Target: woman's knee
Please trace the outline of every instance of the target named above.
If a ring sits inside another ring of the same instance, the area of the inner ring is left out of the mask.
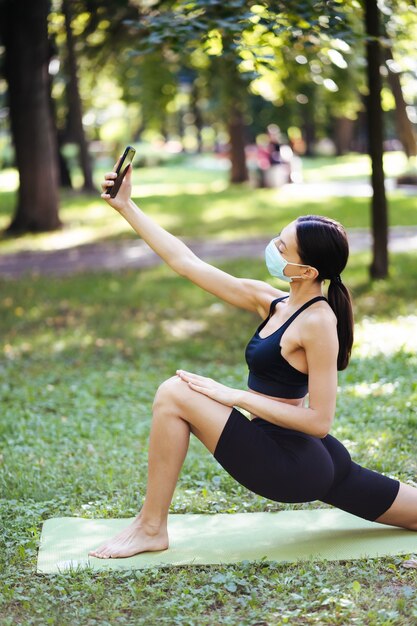
[[[177,376],[173,376],[162,383],[158,388],[154,398],[153,407],[153,411],[166,407],[172,410],[173,405],[180,405],[184,399],[186,394],[190,391],[188,384]]]

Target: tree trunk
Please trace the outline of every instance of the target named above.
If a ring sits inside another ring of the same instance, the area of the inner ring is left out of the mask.
[[[231,164],[230,183],[240,183],[248,181],[248,172],[246,164],[245,145],[245,126],[243,120],[243,115],[237,102],[233,101],[230,106],[230,116],[228,122],[228,128],[230,140],[230,154]]]
[[[55,102],[52,96],[53,84],[53,80],[51,75],[49,75],[49,98],[51,117],[54,122],[57,140],[56,144],[57,150],[58,175],[59,185],[60,188],[73,189],[71,178],[71,174],[67,163],[61,150],[63,142],[62,139],[62,134],[58,129],[56,124],[57,118]],[[50,42],[49,61],[50,61],[56,49],[55,45]]]
[[[63,154],[62,154],[60,146],[58,144],[58,153],[59,175],[59,184],[61,188],[72,190],[73,188],[71,177],[71,173],[66,160]]]
[[[350,151],[353,136],[354,128],[354,121],[348,118],[344,117],[335,118],[334,123],[334,134],[333,139],[335,144],[337,157],[343,155]]]
[[[370,274],[372,278],[386,278],[388,274],[388,210],[385,190],[383,164],[383,118],[381,100],[381,90],[382,84],[380,70],[382,55],[379,41],[380,31],[380,18],[377,0],[365,0],[365,22],[367,37],[367,74],[369,93],[366,99],[369,146],[369,152],[372,163],[372,183],[373,191],[371,216],[373,240],[373,259],[370,268]]]
[[[47,0],[38,0],[34,2],[26,2],[22,0],[9,0],[3,3],[2,20],[3,41],[5,46],[5,60],[4,69],[8,87],[11,129],[20,179],[16,211],[8,232],[37,232],[54,230],[61,226],[58,214],[58,178],[56,133],[52,118],[49,97],[49,81],[48,77],[49,53],[47,22],[49,4]]]
[[[65,23],[69,80],[68,88],[67,92],[68,96],[68,102],[72,126],[71,130],[75,140],[79,147],[79,152],[80,164],[83,174],[84,179],[83,190],[96,193],[92,178],[91,160],[88,151],[88,147],[82,122],[82,106],[79,91],[76,56],[75,55],[74,42],[71,24],[70,2],[67,0],[63,0],[62,9],[65,19]]]
[[[203,151],[203,143],[202,134],[203,124],[203,120],[201,112],[198,101],[199,99],[199,91],[195,80],[192,86],[191,97],[191,110],[194,116],[194,121],[196,129],[197,141],[197,151],[200,155]]]
[[[185,129],[184,118],[185,112],[182,106],[177,110],[177,131],[182,148],[180,151],[185,152],[184,140],[185,136]],[[162,132],[166,141],[168,138],[168,134],[166,130]]]
[[[407,115],[406,106],[401,86],[399,74],[391,70],[389,62],[387,63],[388,75],[388,81],[396,103],[395,111],[397,130],[398,136],[403,146],[405,154],[409,158],[413,156],[417,156],[417,145],[416,136],[412,125]],[[393,61],[393,57],[391,48],[385,48],[385,61]]]
[[[221,88],[224,113],[228,131],[230,149],[229,153],[231,164],[230,177],[229,179],[231,183],[237,184],[245,182],[249,180],[248,170],[246,165],[245,138],[244,110],[246,105],[247,92],[247,88],[241,76],[236,64],[236,56],[233,50],[233,43],[230,37],[225,37],[223,41],[224,52],[217,65],[215,66],[216,70],[221,77],[222,84]]]
[[[362,154],[368,153],[368,127],[366,109],[366,97],[362,96],[363,105],[358,113],[357,119],[354,124],[354,127],[352,141],[352,150],[358,152]]]
[[[315,152],[316,136],[316,126],[314,118],[314,114],[309,105],[300,105],[303,107],[301,110],[303,114],[303,119],[302,130],[306,148],[305,149],[305,156],[314,156]]]

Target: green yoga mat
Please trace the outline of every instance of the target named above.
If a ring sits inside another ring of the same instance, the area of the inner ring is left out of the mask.
[[[131,519],[117,519],[51,518],[44,522],[39,549],[37,573],[56,573],[67,570],[89,567],[94,570],[113,569],[138,569],[165,565],[166,566],[236,563],[245,560],[293,561],[311,559],[340,560],[413,553],[417,551],[417,533],[410,531],[366,521],[336,509],[285,511],[274,513],[253,513],[208,515],[192,514],[174,514],[169,516],[170,547],[168,551],[140,554],[129,558],[103,560],[88,556],[88,552],[127,526]]]

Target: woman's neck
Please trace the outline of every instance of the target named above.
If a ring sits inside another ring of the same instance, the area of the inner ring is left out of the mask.
[[[289,296],[287,303],[291,305],[303,304],[309,300],[315,297],[324,295],[322,289],[323,283],[321,283],[310,281],[298,280],[300,281],[292,281],[290,284],[290,289]]]

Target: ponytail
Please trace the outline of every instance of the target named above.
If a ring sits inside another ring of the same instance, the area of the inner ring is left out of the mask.
[[[337,370],[344,370],[348,365],[351,353],[353,342],[353,333],[354,325],[352,303],[350,294],[347,288],[342,282],[339,276],[330,279],[327,297],[329,304],[336,316],[337,320],[337,330],[339,345],[339,349],[337,361]]]
[[[342,282],[340,275],[346,265],[349,254],[349,247],[346,232],[341,224],[330,218],[315,215],[301,216],[296,221],[296,231],[299,255],[303,264],[309,265],[317,269],[318,273],[317,281],[321,283],[326,280],[330,280],[327,299],[337,319],[337,331],[339,343],[339,351],[337,361],[337,370],[342,370],[347,367],[351,353],[353,341],[353,314],[351,298],[348,289]]]

